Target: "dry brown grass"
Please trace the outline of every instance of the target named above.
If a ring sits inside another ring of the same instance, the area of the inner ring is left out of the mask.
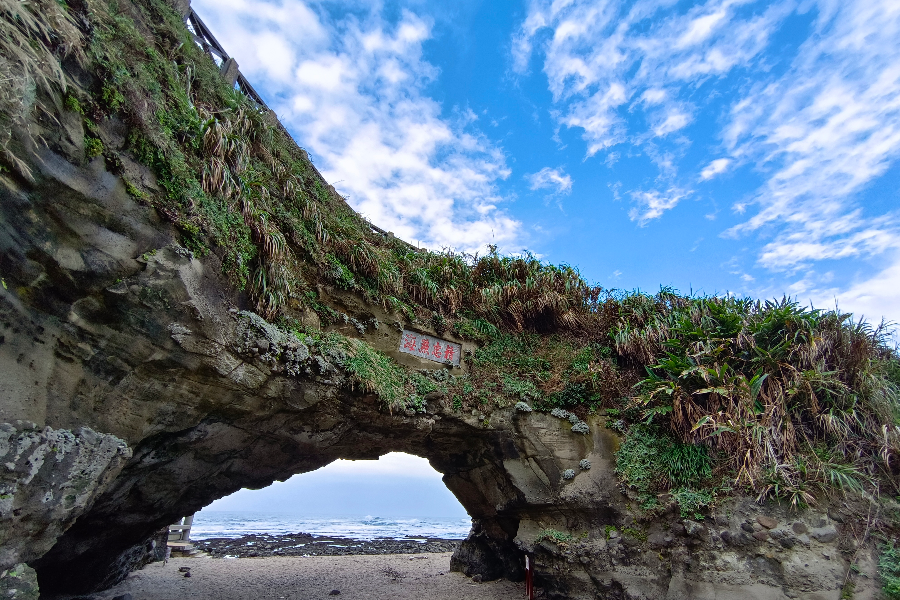
[[[69,82],[60,62],[65,56],[72,55],[83,61],[82,36],[72,15],[55,0],[0,0],[0,114],[8,124],[0,129],[0,156],[23,177],[31,178],[30,168],[10,151],[11,127],[24,128],[31,111],[42,106],[38,98],[40,91],[50,95],[60,91],[65,91]],[[45,111],[51,117],[53,111]]]

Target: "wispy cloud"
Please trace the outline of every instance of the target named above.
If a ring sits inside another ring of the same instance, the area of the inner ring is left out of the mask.
[[[588,157],[618,145],[634,145],[660,169],[652,190],[642,187],[630,193],[635,206],[628,215],[641,226],[671,210],[690,192],[690,181],[699,186],[729,171],[743,176],[752,170],[754,186],[730,201],[741,222],[724,233],[750,244],[758,268],[790,277],[821,262],[851,259],[873,260],[900,252],[900,209],[866,203],[867,189],[896,165],[900,152],[900,4],[894,0],[868,0],[864,2],[728,0],[706,0],[689,7],[667,0],[532,0],[526,17],[513,40],[515,69],[524,74],[539,56],[560,125],[581,129]],[[895,298],[883,286],[870,279],[843,289],[821,279],[806,282],[808,290],[826,291],[864,306],[865,284],[881,291],[881,298]],[[810,31],[790,48],[773,44],[774,35],[800,22]],[[698,162],[682,148],[706,142],[717,157]],[[893,267],[881,270],[885,277],[897,277]],[[890,303],[871,301],[882,308]]]
[[[342,182],[337,186],[354,207],[378,225],[408,240],[419,241],[428,246],[474,250],[490,243],[513,243],[520,234],[521,224],[502,209],[496,183],[510,176],[503,150],[480,133],[474,113],[463,111],[454,118],[443,118],[441,106],[425,93],[425,86],[436,78],[439,71],[422,57],[422,46],[431,36],[431,22],[405,10],[395,23],[384,20],[378,2],[338,19],[324,18],[321,5],[299,1],[271,3],[260,0],[194,0],[194,6],[238,59],[243,72],[270,95],[270,102],[299,141],[308,148],[327,180]]]
[[[722,158],[711,161],[701,172],[700,179],[705,181],[711,179],[727,170],[732,161],[727,158]]]
[[[560,114],[561,124],[582,129],[588,156],[608,147],[628,141],[639,132],[629,130],[623,111],[636,100],[649,110],[663,109],[655,116],[649,114],[650,130],[657,136],[664,136],[687,126],[693,119],[692,113],[677,101],[683,91],[693,89],[706,78],[722,76],[737,66],[748,65],[764,49],[778,24],[793,7],[793,1],[781,2],[763,11],[740,11],[741,5],[754,2],[727,0],[711,0],[680,13],[669,0],[647,0],[640,2],[581,0],[558,1],[533,0],[527,16],[513,41],[513,68],[522,73],[526,72],[536,45],[544,56],[544,68],[554,100],[566,107]]]
[[[900,231],[895,215],[870,213],[858,205],[858,195],[870,182],[884,174],[900,154],[900,5],[890,0],[872,0],[860,3],[820,4],[811,37],[802,45],[789,70],[779,78],[762,80],[733,106],[723,138],[731,154],[754,162],[768,174],[753,200],[760,211],[729,231],[732,236],[764,229],[777,232],[760,253],[760,264],[771,269],[793,269],[816,260],[875,255],[900,246]]]
[[[632,221],[637,221],[640,226],[645,226],[649,221],[661,217],[664,212],[673,208],[683,199],[690,195],[690,191],[675,188],[671,188],[663,191],[655,190],[645,191],[641,190],[631,192],[632,199],[637,206],[632,208],[629,212],[629,216]]]
[[[567,194],[571,192],[573,182],[571,176],[565,173],[563,167],[555,168],[546,167],[535,173],[526,175],[525,178],[528,183],[531,190],[549,190],[553,193],[558,194]]]

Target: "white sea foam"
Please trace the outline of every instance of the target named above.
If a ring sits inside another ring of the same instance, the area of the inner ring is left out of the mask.
[[[212,538],[235,538],[251,534],[268,534],[272,535],[306,533],[317,535],[338,536],[361,540],[370,540],[378,538],[423,538],[464,539],[468,533],[471,525],[470,518],[384,518],[376,516],[328,518],[309,518],[296,515],[222,511],[202,511],[196,514],[191,531],[191,538],[197,541]]]

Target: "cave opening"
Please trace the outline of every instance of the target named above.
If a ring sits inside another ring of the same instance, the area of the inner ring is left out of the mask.
[[[303,533],[314,535],[367,541],[381,538],[422,540],[432,538],[455,540],[465,539],[472,522],[465,509],[442,481],[442,475],[423,458],[402,452],[390,452],[374,460],[337,460],[314,471],[295,475],[284,481],[277,481],[264,488],[255,490],[245,488],[212,502],[194,515],[190,538],[202,546],[205,540],[234,538],[257,534],[280,536]]]
[[[438,498],[461,518],[471,517],[471,530],[453,554],[452,569],[490,581],[498,579],[521,581],[524,577],[524,554],[514,545],[520,518],[504,507],[519,502],[519,494],[503,466],[516,452],[505,432],[473,429],[469,425],[437,416],[416,419],[372,411],[365,401],[332,393],[328,401],[319,401],[308,410],[280,406],[267,414],[247,413],[234,420],[208,419],[179,432],[151,437],[135,448],[132,457],[107,489],[45,555],[29,564],[34,567],[43,593],[91,593],[111,588],[146,561],[148,542],[169,525],[237,492],[231,503],[251,494],[290,490],[293,475],[315,479],[332,472],[380,464],[379,457],[400,452],[415,456],[387,466],[396,472],[413,467],[428,474],[427,495],[419,498],[420,507]],[[390,489],[390,477],[373,473],[364,494],[357,475],[355,497],[372,497],[376,482],[383,492]],[[416,507],[416,492],[405,483],[393,487]],[[354,474],[345,472],[344,478],[344,496],[353,491]],[[379,516],[374,508],[358,509],[362,516]],[[458,524],[457,540],[466,529],[465,524]],[[316,476],[317,469],[332,465]]]

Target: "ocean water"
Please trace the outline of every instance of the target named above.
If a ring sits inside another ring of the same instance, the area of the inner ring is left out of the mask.
[[[470,531],[471,522],[469,518],[391,518],[375,516],[328,518],[311,518],[287,514],[270,514],[250,512],[216,511],[201,511],[195,515],[190,535],[196,541],[212,538],[235,538],[250,534],[268,534],[272,535],[306,533],[316,535],[337,536],[360,540],[370,540],[378,538],[423,538],[464,539]]]

